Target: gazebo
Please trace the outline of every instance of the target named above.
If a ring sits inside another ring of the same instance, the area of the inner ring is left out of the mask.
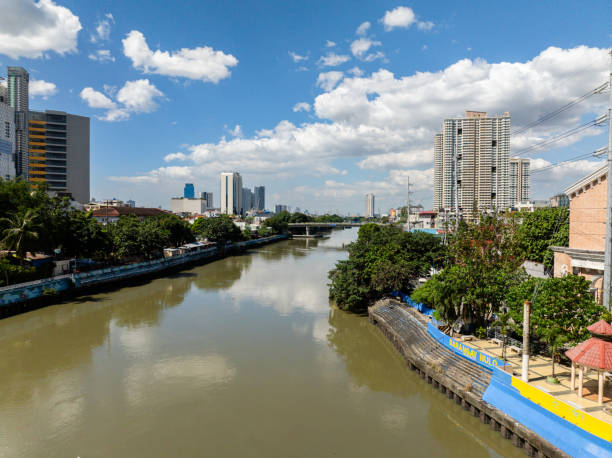
[[[579,367],[578,388],[578,396],[583,398],[584,367],[597,370],[598,374],[598,404],[603,405],[604,377],[604,371],[612,371],[612,326],[604,320],[600,320],[587,328],[592,334],[591,338],[566,351],[566,356],[572,361],[571,370],[571,384],[572,390],[576,390],[575,381],[576,367]]]

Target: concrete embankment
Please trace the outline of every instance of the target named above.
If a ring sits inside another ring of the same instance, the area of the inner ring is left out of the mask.
[[[138,263],[106,268],[83,273],[77,273],[9,286],[0,288],[0,318],[24,312],[40,306],[56,303],[63,297],[82,294],[87,291],[116,284],[121,284],[128,281],[135,281],[157,276],[173,270],[178,270],[248,249],[286,239],[286,234],[247,241],[235,243],[220,251],[217,247],[208,248],[164,258]]]
[[[451,400],[461,405],[484,423],[490,424],[492,429],[499,432],[503,438],[511,440],[515,446],[523,448],[528,456],[571,456],[560,448],[482,399],[491,383],[493,372],[486,364],[493,365],[498,361],[487,360],[477,363],[480,358],[465,358],[445,346],[428,331],[426,319],[414,311],[393,300],[384,300],[369,309],[369,320],[377,326],[403,356],[410,368],[418,372],[423,379],[438,389]],[[463,348],[455,350],[462,352]]]

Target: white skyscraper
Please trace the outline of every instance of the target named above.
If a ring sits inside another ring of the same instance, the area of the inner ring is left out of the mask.
[[[529,201],[530,187],[530,159],[514,157],[509,160],[509,181],[510,207],[517,208],[518,203],[525,203]]]
[[[220,176],[221,191],[220,195],[221,199],[221,214],[238,215],[243,213],[242,197],[243,193],[242,188],[242,176],[237,172],[223,172]]]
[[[366,194],[366,212],[365,216],[369,218],[373,218],[375,215],[375,198],[374,194],[368,193],[370,194]]]
[[[510,114],[505,112],[503,116],[488,117],[486,112],[466,111],[465,117],[444,120],[442,133],[436,135],[434,141],[434,211],[442,211],[459,212],[469,219],[474,217],[479,211],[504,210],[510,206],[509,165],[510,133]]]

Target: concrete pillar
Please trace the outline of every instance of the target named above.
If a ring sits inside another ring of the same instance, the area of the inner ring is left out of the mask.
[[[572,391],[575,391],[576,387],[575,386],[576,379],[575,381],[576,365],[574,361],[572,361],[571,368],[571,379],[570,384]]]
[[[307,237],[310,236],[310,227],[308,226],[306,226],[306,235]]]
[[[604,382],[604,374],[603,370],[598,370],[598,404],[601,405],[603,404],[603,400]]]
[[[523,326],[523,334],[522,369],[522,381],[527,382],[529,381],[529,352],[530,330],[530,325],[531,301],[524,301]]]
[[[579,380],[578,395],[581,399],[583,396],[583,384],[584,372],[584,368],[585,367],[581,366],[579,368]]]

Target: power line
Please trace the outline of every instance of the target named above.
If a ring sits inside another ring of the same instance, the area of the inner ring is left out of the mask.
[[[533,122],[515,130],[511,132],[511,135],[519,134],[528,130],[544,122],[557,116],[563,112],[567,110],[573,106],[583,101],[596,94],[603,93],[606,88],[608,87],[609,83],[605,82],[596,88],[590,91],[576,99],[549,113],[543,116],[537,120]]]
[[[575,162],[579,160],[588,158],[592,157],[592,153],[585,153],[587,154],[582,154],[566,160],[561,161],[536,169],[531,170],[531,175],[536,174],[564,165],[568,163]]]

